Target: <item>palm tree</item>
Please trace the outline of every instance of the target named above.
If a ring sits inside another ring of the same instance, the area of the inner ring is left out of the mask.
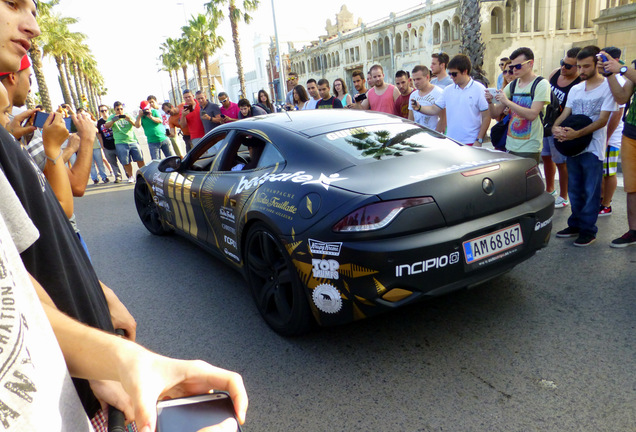
[[[189,87],[189,83],[187,71],[190,55],[188,41],[183,38],[179,38],[176,42],[175,58],[179,64],[179,66],[182,70],[184,76],[185,84],[186,89]]]
[[[365,156],[370,156],[379,160],[386,156],[401,157],[407,152],[419,152],[424,145],[408,142],[407,140],[418,133],[422,133],[422,129],[414,128],[397,134],[392,137],[391,132],[384,130],[380,130],[369,132],[364,132],[354,135],[345,139],[345,142],[353,146]]]
[[[40,36],[31,41],[31,47],[29,51],[33,69],[36,79],[40,101],[47,112],[51,112],[52,108],[47,83],[43,72],[42,57],[42,52],[41,48],[44,37]],[[38,9],[37,22],[41,29],[46,30],[47,23],[51,18],[51,11],[52,7],[58,4],[60,0],[49,0],[48,2],[40,1],[38,4]]]
[[[472,78],[483,83],[487,88],[489,83],[482,68],[485,48],[481,35],[480,4],[480,0],[460,0],[461,32],[461,43],[460,52],[467,55],[470,59],[472,64],[471,73]]]
[[[207,78],[208,90],[211,84],[211,76],[209,66],[209,55],[212,55],[224,42],[223,38],[216,35],[215,31],[218,23],[209,14],[200,14],[192,17],[187,26],[183,27],[183,37],[188,40],[191,49],[194,54],[194,58],[199,76],[199,86],[201,90],[205,90],[203,85],[201,69],[201,61],[204,61]]]
[[[244,97],[246,93],[245,86],[245,81],[242,64],[242,59],[239,39],[238,24],[241,20],[247,24],[251,22],[252,18],[248,13],[257,9],[259,4],[259,0],[242,0],[242,9],[236,6],[235,0],[213,0],[205,4],[205,5],[212,18],[213,22],[218,22],[223,16],[220,7],[228,3],[230,21],[232,32],[232,36],[234,47],[241,95]]]
[[[179,82],[178,71],[181,65],[178,59],[179,54],[177,52],[178,48],[177,41],[171,38],[167,38],[165,42],[161,46],[162,53],[161,58],[162,64],[165,70],[169,72],[170,76],[173,95],[175,105],[179,103],[181,91],[181,87]],[[178,92],[175,92],[172,75],[173,70],[175,73],[176,81]]]

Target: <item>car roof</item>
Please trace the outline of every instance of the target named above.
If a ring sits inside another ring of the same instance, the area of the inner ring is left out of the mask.
[[[369,111],[349,109],[316,109],[311,110],[298,111],[279,113],[248,118],[241,121],[248,122],[256,122],[265,127],[269,126],[278,127],[301,134],[309,138],[314,136],[328,133],[344,129],[371,125],[391,123],[398,123],[406,121],[399,117],[382,113]],[[252,126],[245,125],[246,129]]]

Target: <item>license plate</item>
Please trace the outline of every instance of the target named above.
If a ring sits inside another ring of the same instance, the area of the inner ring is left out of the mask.
[[[493,233],[463,242],[464,253],[466,262],[468,264],[476,262],[516,246],[523,244],[522,232],[519,223],[518,224],[502,229]]]

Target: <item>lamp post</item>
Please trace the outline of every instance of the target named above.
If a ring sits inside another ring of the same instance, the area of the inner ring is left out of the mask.
[[[276,42],[276,49],[278,58],[279,68],[279,81],[280,85],[281,99],[283,104],[285,103],[286,89],[286,73],[283,60],[280,49],[280,45],[278,36],[277,32],[276,17],[274,4],[274,0],[271,0],[272,6],[273,19],[275,36]]]

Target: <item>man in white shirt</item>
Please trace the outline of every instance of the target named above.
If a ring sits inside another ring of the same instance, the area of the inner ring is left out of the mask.
[[[488,104],[485,97],[485,87],[480,83],[475,81],[470,77],[471,65],[470,59],[465,54],[458,54],[448,63],[448,72],[454,83],[444,88],[442,95],[438,98],[433,106],[421,106],[420,113],[428,115],[439,115],[442,110],[446,109],[447,117],[447,136],[461,143],[468,145],[473,145],[481,147],[490,123],[490,115],[488,109]]]
[[[315,109],[318,103],[321,99],[318,90],[317,83],[315,79],[312,78],[307,81],[307,90],[311,98],[307,103],[303,109],[305,110],[310,109]]]
[[[442,133],[444,132],[446,123],[445,114],[445,110],[443,110],[437,115],[431,116],[420,113],[421,106],[430,106],[434,105],[436,100],[441,96],[442,92],[441,88],[430,83],[430,71],[425,65],[417,65],[412,71],[412,81],[417,91],[411,92],[409,103],[409,119],[425,127],[436,130]]]
[[[592,141],[580,154],[567,157],[568,183],[572,214],[568,220],[568,227],[558,232],[555,236],[559,238],[578,237],[573,244],[578,247],[586,247],[595,241],[598,229],[596,223],[598,217],[606,140],[606,126],[612,112],[618,109],[606,79],[597,72],[597,55],[601,50],[594,46],[587,46],[581,50],[577,56],[577,64],[582,82],[576,85],[570,90],[565,108],[552,128],[554,139],[558,141],[566,141],[592,134]],[[560,126],[563,121],[571,115],[583,114],[592,120],[591,124],[578,130]]]

